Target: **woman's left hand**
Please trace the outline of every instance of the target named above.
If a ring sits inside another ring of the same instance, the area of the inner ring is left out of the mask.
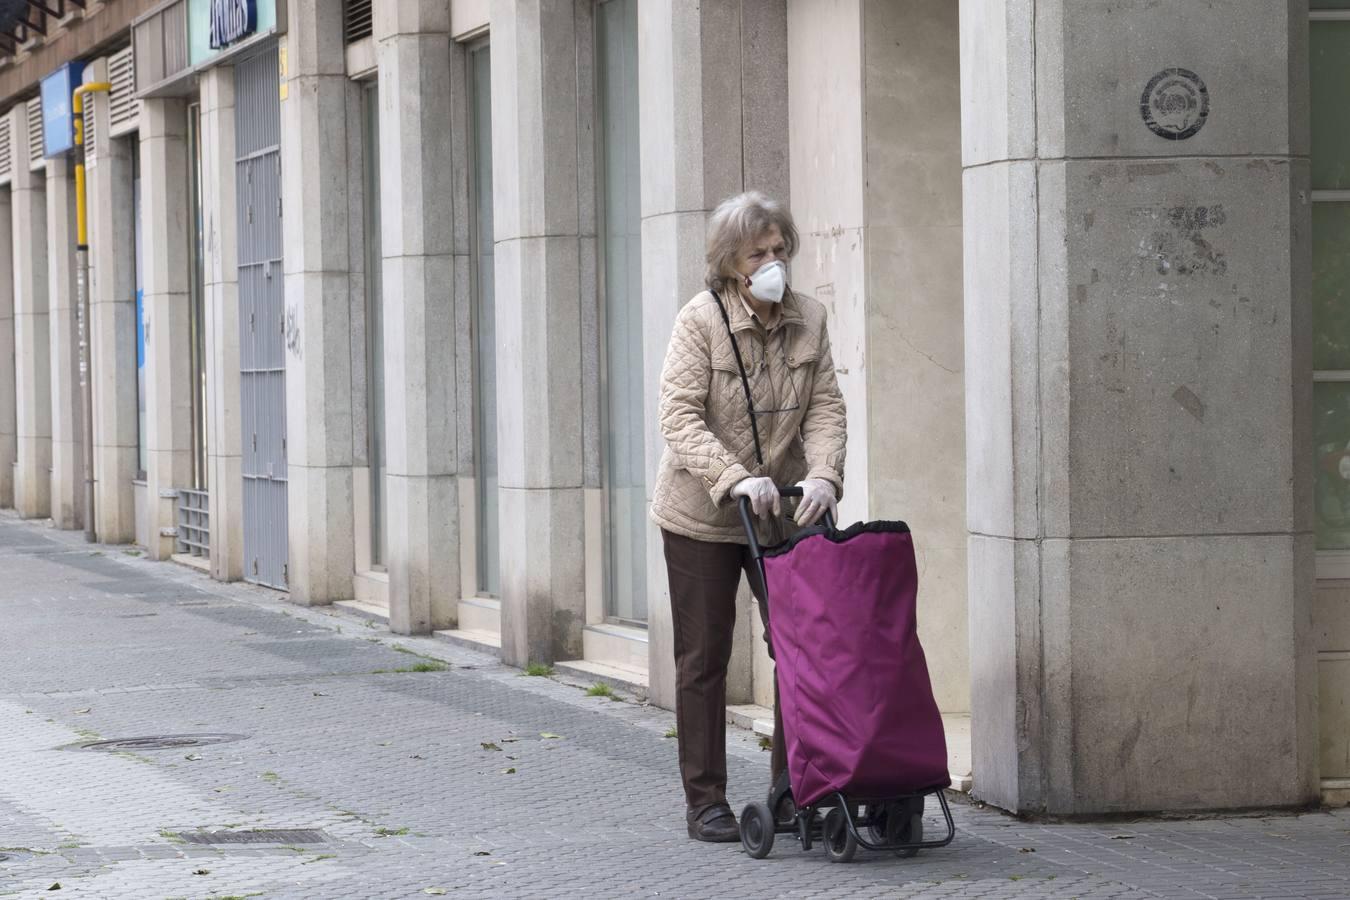
[[[837,521],[837,502],[834,485],[824,479],[807,479],[797,484],[803,491],[802,498],[796,510],[795,521],[797,525],[805,527],[813,524],[828,510],[833,521]]]

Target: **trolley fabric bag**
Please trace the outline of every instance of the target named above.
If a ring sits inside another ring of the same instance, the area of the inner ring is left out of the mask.
[[[883,798],[944,788],[950,784],[945,736],[917,632],[916,604],[918,580],[912,537],[905,522],[860,522],[842,531],[827,527],[807,529],[783,544],[765,549],[763,560],[769,606],[769,630],[772,638],[793,798],[800,808],[819,802],[836,791],[860,798]]]

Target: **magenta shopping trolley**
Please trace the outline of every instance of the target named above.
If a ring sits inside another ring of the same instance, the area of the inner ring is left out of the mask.
[[[920,850],[947,846],[956,832],[944,791],[950,784],[945,737],[916,626],[917,573],[911,533],[903,521],[873,521],[838,530],[829,516],[784,543],[764,549],[758,542],[748,501],[742,497],[739,508],[750,546],[764,582],[788,763],[787,776],[774,786],[768,802],[751,803],[742,814],[740,825],[743,848],[755,859],[769,855],[776,835],[794,833],[805,851],[819,839],[831,861],[848,862],[860,847],[912,856]],[[924,840],[923,813],[927,796],[936,795],[947,828],[944,837]],[[799,487],[779,490],[784,497],[801,496]]]

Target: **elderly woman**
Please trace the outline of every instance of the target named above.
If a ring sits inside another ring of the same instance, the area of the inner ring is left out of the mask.
[[[652,503],[652,517],[662,530],[671,597],[676,668],[676,710],[680,768],[686,795],[688,834],[699,841],[738,841],[737,821],[726,800],[725,683],[732,645],[737,589],[744,571],[767,624],[763,587],[749,553],[737,506],[746,497],[759,519],[759,539],[770,544],[788,537],[778,486],[799,485],[804,493],[794,516],[797,527],[813,524],[827,509],[833,514],[842,491],[846,436],[845,407],[835,377],[823,305],[788,288],[786,265],[798,247],[798,234],[788,210],[758,192],[750,192],[725,200],[710,217],[705,290],[688,302],[678,315],[662,371],[659,415],[665,446]],[[786,749],[777,712],[771,767],[775,784],[786,767]]]

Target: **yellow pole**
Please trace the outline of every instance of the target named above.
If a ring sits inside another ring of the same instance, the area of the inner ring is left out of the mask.
[[[88,247],[86,187],[85,182],[83,97],[86,93],[110,91],[112,86],[109,82],[97,82],[83,85],[75,89],[72,96],[72,110],[74,125],[75,165],[75,181],[77,208],[77,279],[79,327],[80,377],[84,410],[83,463],[85,481],[84,532],[87,542],[96,542],[94,517],[93,414],[92,388],[91,315],[88,282]]]

